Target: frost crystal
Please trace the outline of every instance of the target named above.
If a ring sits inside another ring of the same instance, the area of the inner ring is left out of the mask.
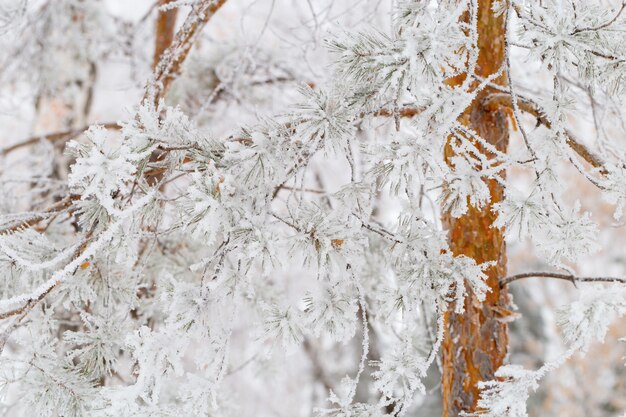
[[[608,290],[588,290],[584,292],[580,300],[558,310],[558,320],[567,341],[572,346],[586,352],[592,343],[598,341],[603,342],[613,318],[626,314],[626,294],[623,288],[616,288]]]
[[[525,369],[517,365],[507,365],[499,368],[495,375],[498,380],[493,381],[481,382],[479,386],[481,390],[481,396],[478,402],[479,411],[471,416],[502,417],[528,417],[526,403],[529,397],[531,391],[535,391],[538,387],[538,377],[536,373]]]

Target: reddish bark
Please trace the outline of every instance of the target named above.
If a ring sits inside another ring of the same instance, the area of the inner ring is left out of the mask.
[[[200,0],[193,7],[179,31],[171,39],[167,47],[158,55],[162,58],[155,62],[154,71],[154,79],[148,85],[143,99],[151,99],[156,104],[164,97],[173,81],[179,74],[183,63],[186,59],[194,43],[202,29],[218,10],[225,4],[227,0]],[[159,28],[157,23],[157,48],[159,48],[158,32]],[[169,2],[173,0],[163,0]]]
[[[445,316],[445,330],[442,348],[442,360],[443,366],[442,385],[444,417],[458,416],[462,411],[474,413],[479,395],[478,382],[493,379],[494,373],[503,362],[506,355],[508,342],[507,325],[501,320],[507,311],[506,306],[508,299],[506,289],[499,289],[498,279],[506,275],[506,262],[505,243],[502,230],[491,227],[496,217],[492,210],[492,206],[503,199],[503,186],[492,180],[487,180],[491,195],[491,203],[482,209],[470,208],[467,214],[457,219],[446,217],[444,222],[448,225],[450,246],[455,255],[467,255],[478,262],[495,261],[495,265],[487,271],[490,292],[482,304],[470,290],[465,303],[465,312],[461,315],[449,310]],[[498,71],[505,61],[505,22],[503,16],[496,17],[492,10],[493,0],[478,0],[478,43],[479,53],[476,71],[479,76],[486,77]],[[480,93],[460,118],[460,122],[476,131],[483,138],[502,152],[506,152],[509,136],[507,114],[503,109],[483,105],[482,98],[493,92],[488,89]],[[449,80],[450,85],[459,85],[464,77]],[[502,76],[496,82],[505,85],[506,77]],[[447,146],[446,157],[451,156],[451,149]]]
[[[153,69],[157,67],[162,54],[172,43],[174,37],[177,13],[178,8],[174,8],[167,11],[159,11],[157,18],[155,32],[155,48],[153,56],[153,61],[152,65]],[[159,7],[165,5],[174,0],[160,0],[158,3]]]

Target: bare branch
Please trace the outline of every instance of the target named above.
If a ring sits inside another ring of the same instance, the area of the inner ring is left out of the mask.
[[[72,139],[82,134],[89,129],[90,126],[84,126],[79,128],[67,130],[65,131],[55,132],[43,135],[34,136],[0,150],[0,156],[4,156],[21,148],[34,145],[43,141],[47,141],[53,143],[63,143]],[[99,124],[106,129],[119,130],[121,126],[116,122],[106,122],[108,123]]]
[[[373,117],[393,117],[410,118],[415,116],[421,113],[425,109],[408,106],[406,106],[399,108],[395,109],[391,109],[383,108],[373,113]],[[367,115],[364,113],[359,116],[363,118]]]
[[[570,274],[551,272],[531,272],[527,273],[522,273],[506,277],[500,280],[500,289],[515,281],[528,278],[554,278],[569,281],[576,285],[577,282],[583,282],[587,283],[594,282],[600,282],[604,283],[617,282],[626,284],[626,278],[618,277],[578,277]]]

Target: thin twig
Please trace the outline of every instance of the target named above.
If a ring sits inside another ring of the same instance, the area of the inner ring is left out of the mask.
[[[531,278],[554,278],[569,281],[576,285],[577,282],[582,282],[586,283],[593,282],[602,282],[604,283],[617,282],[626,284],[626,278],[620,277],[578,277],[570,274],[551,272],[530,272],[528,273],[522,273],[505,277],[499,282],[500,288],[503,288],[512,282],[522,279]]]
[[[600,25],[595,27],[577,28],[571,33],[573,34],[571,35],[576,34],[583,32],[592,31],[597,31],[606,28],[614,23],[620,16],[626,7],[626,1],[622,3],[621,7],[613,18],[606,22]]]
[[[46,134],[44,135],[38,135],[24,140],[0,150],[0,156],[4,156],[12,152],[21,148],[37,144],[43,141],[47,141],[53,143],[62,143],[70,140],[82,134],[88,130],[90,126],[85,126],[80,128]],[[106,122],[108,123],[98,124],[106,129],[117,130],[121,128],[117,122]]]

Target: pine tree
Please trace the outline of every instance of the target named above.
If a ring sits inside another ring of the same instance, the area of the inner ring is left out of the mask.
[[[306,415],[346,417],[422,415],[524,417],[535,391],[549,388],[545,380],[608,337],[615,319],[626,314],[626,276],[619,238],[626,193],[626,160],[622,106],[626,68],[626,3],[570,0],[364,1],[353,4],[324,0],[284,3],[228,0],[160,0],[151,5],[128,2],[121,16],[115,2],[94,0],[10,1],[1,7],[0,98],[2,141],[0,145],[0,416],[173,416]],[[525,337],[515,325],[531,318],[524,306],[518,310],[508,290],[532,277],[573,284],[574,301],[562,288],[534,286],[522,303],[542,306],[532,319],[541,323],[546,353],[527,352],[534,361],[522,364],[509,342]],[[122,102],[112,97],[106,83],[119,77],[127,82]],[[607,368],[603,383],[617,393],[623,373]],[[601,404],[598,416],[623,406],[614,401]],[[522,250],[533,264],[516,274]],[[50,117],[57,131],[39,134]],[[601,215],[610,206],[613,224]],[[562,337],[552,335],[552,321]]]

